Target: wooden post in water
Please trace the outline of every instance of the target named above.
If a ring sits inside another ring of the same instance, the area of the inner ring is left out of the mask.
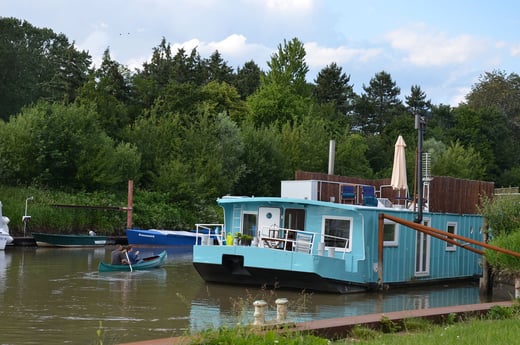
[[[127,209],[126,207],[127,215],[127,229],[131,229],[132,227],[132,220],[133,200],[133,180],[129,180],[128,183],[128,192]]]
[[[480,278],[479,287],[481,295],[491,296],[493,288],[493,276],[492,269],[486,259],[485,254],[482,257],[482,277]],[[484,218],[482,233],[483,233],[483,242],[488,243],[489,235],[489,228],[488,219]]]

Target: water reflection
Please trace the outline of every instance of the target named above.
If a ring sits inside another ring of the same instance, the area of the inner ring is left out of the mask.
[[[294,321],[301,321],[406,309],[412,309],[481,302],[476,286],[450,286],[434,289],[410,289],[379,294],[334,295],[330,294],[307,294],[290,291],[277,291],[207,284],[199,277],[191,263],[191,250],[184,248],[178,249],[168,248],[168,257],[164,267],[150,271],[116,272],[97,273],[97,266],[101,260],[108,261],[112,247],[92,249],[27,248],[9,248],[4,252],[0,252],[0,318],[2,322],[1,344],[54,344],[58,343],[91,344],[95,342],[100,324],[104,332],[104,342],[110,344],[181,335],[210,327],[227,326],[252,322],[253,313],[252,304],[255,299],[265,299],[269,305],[267,319],[276,317],[275,299],[280,297],[289,298],[289,309],[288,318]],[[139,248],[142,256],[157,255],[164,248]],[[511,299],[511,294],[494,297],[498,300]]]

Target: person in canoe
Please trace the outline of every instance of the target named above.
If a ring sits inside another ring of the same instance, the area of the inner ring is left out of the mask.
[[[115,249],[111,252],[111,264],[115,265],[119,265],[123,264],[124,255],[123,250],[123,248],[121,244],[118,244]]]
[[[132,245],[128,245],[126,248],[126,257],[130,260],[130,264],[135,264],[141,262],[142,260],[139,255],[139,251],[134,251],[134,249]],[[125,259],[123,262],[126,261]]]

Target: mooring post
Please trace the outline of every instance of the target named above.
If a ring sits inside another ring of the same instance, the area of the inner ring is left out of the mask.
[[[131,229],[133,225],[133,219],[132,221],[133,211],[133,180],[128,180],[128,196],[126,212],[127,212],[127,229]]]
[[[277,306],[277,321],[280,322],[285,321],[287,316],[288,303],[288,299],[286,298],[277,298],[275,302]]]
[[[258,300],[253,303],[255,308],[254,315],[254,325],[264,325],[265,323],[265,307],[267,306],[267,302],[263,300]]]

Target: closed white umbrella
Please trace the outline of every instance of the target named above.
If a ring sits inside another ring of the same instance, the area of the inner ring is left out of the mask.
[[[406,190],[406,194],[408,194],[407,176],[406,169],[406,162],[405,151],[406,145],[403,138],[400,134],[395,145],[394,158],[392,174],[391,181],[391,185],[393,189]]]

